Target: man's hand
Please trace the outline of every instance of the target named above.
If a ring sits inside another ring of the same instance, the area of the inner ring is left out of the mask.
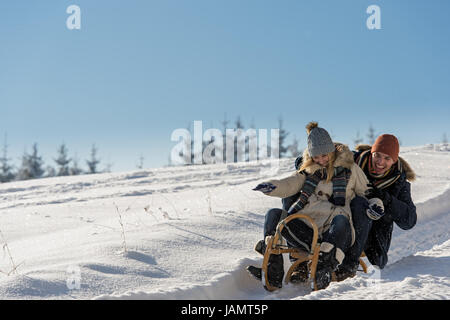
[[[373,199],[369,199],[369,207],[366,211],[368,217],[373,220],[378,220],[385,215],[383,203],[379,198],[371,198]]]

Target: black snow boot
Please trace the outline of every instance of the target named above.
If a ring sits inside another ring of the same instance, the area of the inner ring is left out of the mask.
[[[335,272],[336,280],[336,281],[340,282],[348,278],[352,278],[355,276],[358,269],[358,265],[354,266],[350,266],[342,264],[341,265],[340,264]]]
[[[322,266],[318,265],[318,267],[316,271],[315,280],[316,289],[319,290],[327,288],[330,283],[332,279],[332,273],[333,271],[331,267],[323,265]]]
[[[247,266],[246,270],[256,279],[261,281],[262,279],[262,268],[257,267],[253,266],[249,265],[251,266]]]
[[[282,281],[284,276],[284,272],[283,259],[282,255],[271,255],[269,259],[268,266],[268,274],[269,284],[274,287],[281,288],[282,286]],[[246,270],[257,280],[262,280],[262,268],[253,266],[247,266]]]
[[[284,276],[284,272],[283,257],[281,254],[277,255],[273,254],[269,257],[268,268],[267,268],[269,283],[270,285],[279,288],[283,287],[282,286],[282,281]]]
[[[261,240],[257,242],[254,248],[254,250],[262,255],[264,255],[266,250],[266,247],[265,240]]]
[[[330,283],[332,279],[332,274],[336,269],[339,264],[336,258],[336,248],[334,247],[327,252],[320,251],[320,254],[315,276],[315,283],[318,291],[319,290],[327,288]]]

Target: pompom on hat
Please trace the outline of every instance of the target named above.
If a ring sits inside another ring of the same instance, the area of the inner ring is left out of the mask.
[[[308,141],[308,151],[311,157],[327,154],[335,151],[335,146],[328,132],[324,129],[319,127],[317,122],[310,122],[306,127],[307,132],[308,136],[307,143]]]
[[[371,153],[378,152],[380,152],[388,155],[396,162],[398,161],[399,151],[399,144],[398,140],[394,135],[388,134],[383,134],[378,137],[373,145],[372,144]]]

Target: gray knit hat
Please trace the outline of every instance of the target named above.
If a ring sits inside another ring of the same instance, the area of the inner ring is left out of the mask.
[[[324,129],[319,127],[317,122],[310,122],[306,127],[308,135],[308,150],[311,157],[315,157],[316,156],[330,153],[335,151],[335,146],[328,132]]]

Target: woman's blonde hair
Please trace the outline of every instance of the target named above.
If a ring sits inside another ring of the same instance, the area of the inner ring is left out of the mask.
[[[327,154],[329,159],[328,163],[326,167],[327,173],[327,178],[326,182],[331,182],[332,179],[334,175],[334,163],[336,159],[336,150]],[[300,171],[299,172],[304,170],[308,167],[315,163],[312,157],[310,157],[305,161],[304,161],[298,171]]]

